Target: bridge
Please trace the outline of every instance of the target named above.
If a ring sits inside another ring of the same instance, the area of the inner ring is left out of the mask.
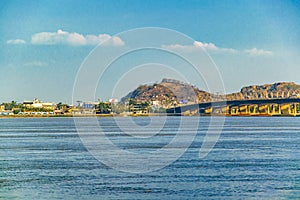
[[[182,115],[215,115],[238,116],[300,116],[300,98],[289,98],[285,99],[262,99],[244,100],[222,101],[209,102],[196,104],[190,104],[167,109],[167,114]]]

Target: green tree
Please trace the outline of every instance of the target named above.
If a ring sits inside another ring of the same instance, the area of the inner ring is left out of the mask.
[[[100,102],[98,106],[97,107],[98,112],[102,114],[107,114],[111,113],[111,105],[110,103]]]
[[[14,110],[13,111],[14,114],[17,114],[21,111],[18,109]]]
[[[149,105],[149,102],[142,102],[141,104],[141,108],[145,109],[149,107],[150,103]]]
[[[61,103],[63,102],[60,102],[56,105],[57,109],[61,110],[59,109],[61,109],[63,104]]]
[[[135,105],[136,104],[136,100],[134,98],[130,98],[129,101],[129,105]]]
[[[17,107],[17,102],[15,101],[13,101],[9,103],[4,103],[5,109],[6,110],[11,110],[16,107]]]

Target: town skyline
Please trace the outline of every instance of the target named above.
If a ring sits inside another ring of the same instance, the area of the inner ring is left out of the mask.
[[[24,98],[20,100],[14,99],[15,98],[10,99],[7,101],[1,101],[1,98],[0,100],[0,104],[13,102],[20,103],[28,102],[38,100],[42,102],[61,103],[71,105],[75,102],[84,102],[83,100],[77,99],[72,102],[72,100],[66,101],[62,100],[64,99],[59,99],[56,101],[50,98],[44,99],[43,99],[36,96],[32,99],[28,98]],[[138,84],[133,90],[127,91],[126,95],[123,96],[118,98],[112,98],[114,97],[108,98],[101,98],[101,96],[99,96],[94,99],[87,100],[86,102],[107,102],[114,101],[118,102],[122,99],[124,98],[139,87],[145,85],[151,85],[156,84],[160,81],[145,84]],[[289,81],[287,82],[281,82],[267,83],[259,85],[260,84],[248,85],[242,86],[239,90],[228,93],[223,94],[226,95],[232,95],[240,92],[244,89],[242,88],[255,87],[262,87],[267,85],[286,84],[292,84],[299,85],[300,88],[300,84],[297,83],[293,81]],[[177,81],[184,84],[190,84],[183,81],[173,79],[169,79],[172,80]],[[192,85],[194,86],[198,89],[202,90],[201,88],[197,88],[197,85]],[[217,95],[219,93],[212,93],[210,94],[215,94]],[[165,78],[161,80],[162,82],[164,79],[168,79],[169,78]],[[209,91],[203,90],[204,92],[208,92]],[[300,91],[299,94],[297,93],[299,97],[300,95]]]
[[[90,116],[94,115],[101,116],[123,116],[156,115],[167,114],[171,115],[175,114],[180,115],[205,115],[248,116],[299,116],[300,112],[300,85],[290,82],[285,82],[270,84],[258,85],[254,85],[241,88],[240,92],[223,95],[210,93],[199,89],[193,85],[177,80],[165,78],[159,83],[145,85],[141,85],[129,93],[121,99],[109,99],[108,101],[98,98],[97,101],[85,101],[77,100],[75,104],[46,102],[36,99],[29,101],[24,101],[20,103],[13,101],[0,104],[0,116],[8,117],[61,117],[84,116]]]

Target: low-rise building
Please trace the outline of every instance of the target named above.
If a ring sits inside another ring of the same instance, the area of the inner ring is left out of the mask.
[[[74,114],[80,114],[87,115],[94,114],[96,113],[96,109],[95,109],[98,104],[99,106],[99,102],[90,102],[92,101],[86,102],[78,101],[78,105],[76,110],[73,109],[72,112]]]
[[[36,98],[37,99],[35,99],[32,101],[25,100],[23,103],[23,106],[27,108],[41,108],[49,110],[54,110],[55,108],[55,103],[51,102],[43,102]]]
[[[55,103],[51,102],[46,102],[48,103],[42,103],[42,108],[49,109],[50,110],[54,110],[55,108]]]
[[[6,105],[2,104],[0,106],[0,111],[4,111],[5,110],[5,106]]]

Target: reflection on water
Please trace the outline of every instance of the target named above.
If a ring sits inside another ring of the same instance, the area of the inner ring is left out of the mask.
[[[221,137],[212,152],[203,161],[197,157],[205,132],[209,118],[201,118],[197,136],[187,152],[177,161],[161,170],[144,174],[134,174],[118,172],[102,164],[92,157],[83,145],[76,132],[72,118],[54,118],[0,119],[0,199],[152,199],[226,199],[230,198],[275,199],[300,199],[300,118],[245,118],[240,117],[236,118],[227,118]],[[116,125],[113,118],[99,118],[99,122],[107,132],[107,136],[117,145],[121,148],[136,152],[143,151],[153,151],[167,144],[173,138],[180,121],[180,117],[173,117],[166,121],[165,127],[161,132],[151,137],[134,137],[123,133]],[[134,118],[134,122],[142,126],[149,124],[149,118]],[[138,134],[147,134],[140,129]],[[191,123],[196,117],[191,117]]]

